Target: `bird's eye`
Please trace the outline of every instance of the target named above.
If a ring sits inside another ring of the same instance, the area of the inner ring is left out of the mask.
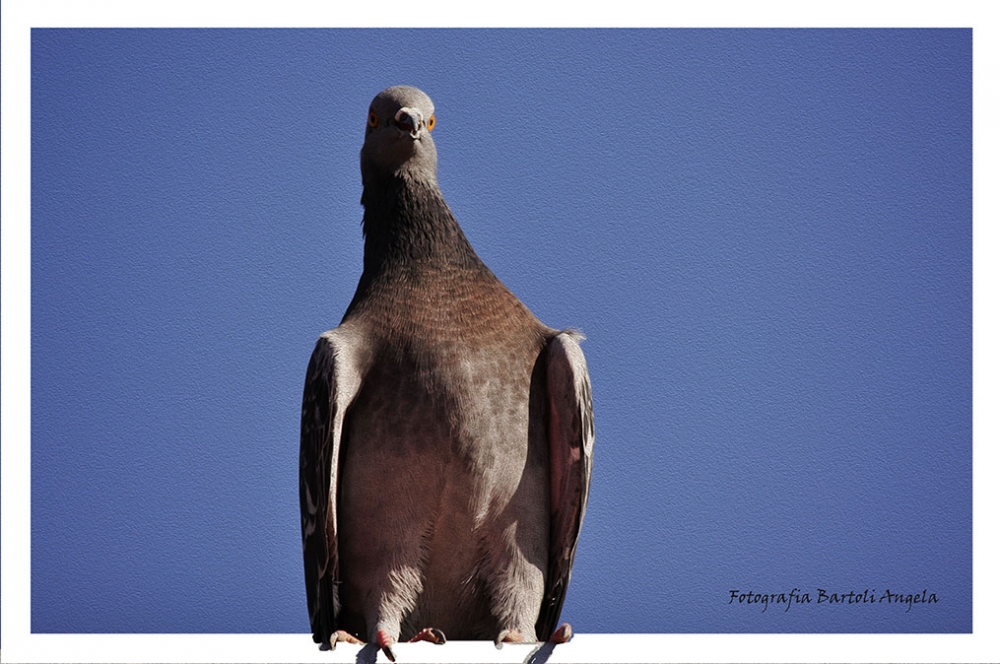
[[[426,127],[428,131],[432,131],[435,125],[436,120],[435,115],[432,114],[430,118],[428,120],[426,124]]]
[[[374,110],[369,112],[368,119],[368,125],[373,128],[377,127],[378,123],[378,117]]]

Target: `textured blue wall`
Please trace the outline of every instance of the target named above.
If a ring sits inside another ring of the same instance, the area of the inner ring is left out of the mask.
[[[369,99],[390,83],[417,84],[436,100],[441,187],[478,252],[545,323],[583,328],[595,395],[598,438],[592,496],[564,615],[581,632],[971,631],[971,31],[131,31],[35,30],[32,41],[32,628],[39,632],[306,632],[308,627],[301,570],[296,478],[299,403],[306,363],[316,335],[338,323],[361,269],[359,153]],[[935,593],[936,604],[818,604],[818,592]],[[731,591],[779,594],[797,588],[814,602],[782,607],[730,603]]]

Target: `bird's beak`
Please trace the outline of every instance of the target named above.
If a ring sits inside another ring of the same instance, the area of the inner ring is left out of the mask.
[[[411,138],[415,139],[419,137],[424,127],[424,123],[422,113],[417,109],[407,107],[403,107],[398,110],[394,118],[396,126],[402,131],[409,134]]]

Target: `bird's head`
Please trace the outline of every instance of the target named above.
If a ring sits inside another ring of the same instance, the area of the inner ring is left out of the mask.
[[[435,124],[434,105],[430,98],[419,89],[408,86],[393,86],[382,91],[373,99],[368,112],[365,141],[361,151],[361,167],[363,177],[400,175],[423,181],[436,182],[437,162],[436,149],[430,134]]]

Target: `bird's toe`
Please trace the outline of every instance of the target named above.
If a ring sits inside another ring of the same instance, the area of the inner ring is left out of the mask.
[[[523,643],[526,641],[520,631],[511,629],[505,629],[499,633],[495,640],[495,645],[498,649],[502,648],[504,643]]]
[[[364,644],[364,641],[344,630],[337,630],[332,639],[334,644],[341,642],[352,644]]]
[[[396,662],[396,657],[391,646],[396,643],[396,638],[384,630],[378,630],[376,639],[379,646],[385,656],[392,662]]]
[[[344,642],[352,644],[363,644],[364,642],[358,638],[344,630],[338,630],[332,634],[331,633],[330,639],[320,644],[319,649],[322,651],[336,650],[337,643]]]
[[[426,641],[437,644],[444,644],[447,640],[443,631],[437,628],[427,627],[422,630],[409,640],[411,642]]]
[[[573,631],[571,625],[568,623],[564,623],[558,627],[549,639],[549,641],[556,644],[569,642],[573,635]]]

